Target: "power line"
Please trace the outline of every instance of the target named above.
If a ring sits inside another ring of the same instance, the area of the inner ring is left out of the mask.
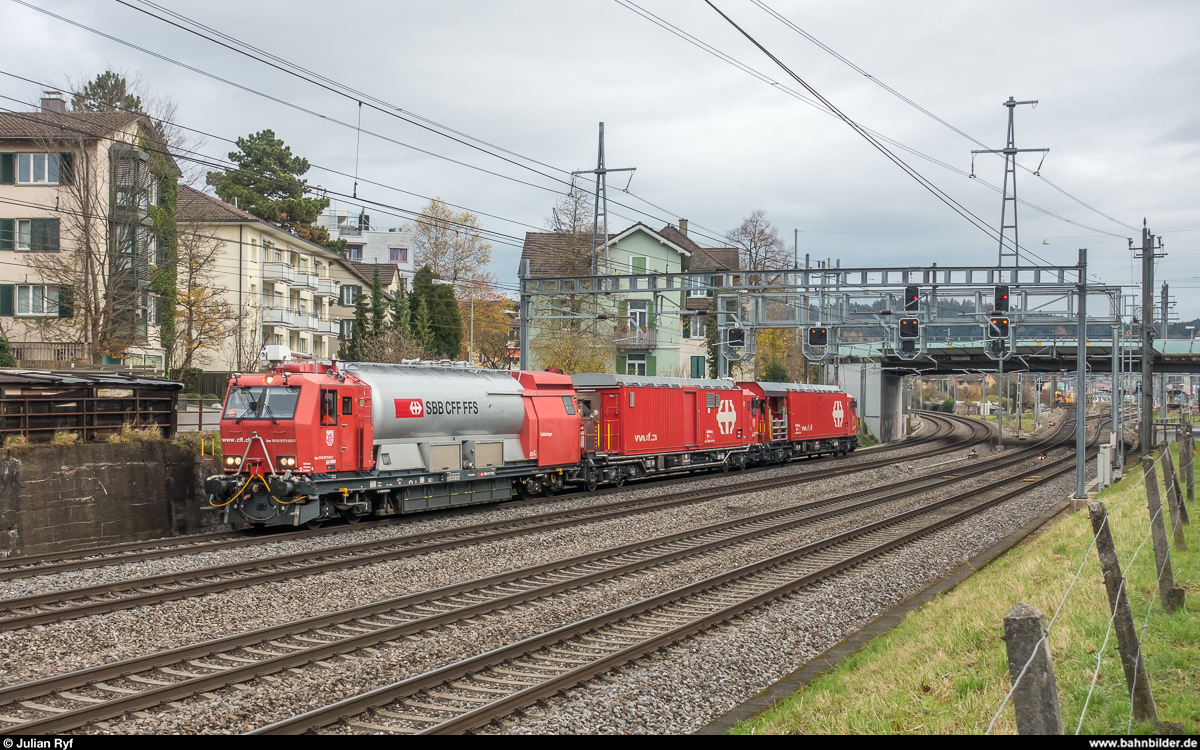
[[[750,0],[756,5],[788,27],[897,98],[966,139],[986,149],[987,145],[948,122],[886,84],[834,50],[769,6],[762,0]],[[1021,168],[1040,178],[1051,187],[1078,204],[1111,221],[1132,231],[1138,231],[1137,227],[1132,226],[1104,213],[1071,194],[1041,175],[1038,171],[1022,166]]]
[[[355,125],[293,103],[281,98],[235,82],[141,46],[30,4],[24,0],[12,0],[16,3],[48,16],[146,54],[246,92],[256,95],[285,106],[350,129],[359,130]],[[371,131],[363,130],[363,132],[386,141],[412,149],[430,156],[494,176],[538,189],[561,195],[565,193],[560,189],[547,187],[496,172],[464,162],[393,139]],[[571,187],[569,181],[553,176],[503,157],[496,157],[564,185]],[[616,205],[655,220],[673,224],[669,219],[663,219],[640,209],[618,201],[611,201]],[[190,29],[183,29],[189,32],[202,37],[226,47],[230,46]],[[278,66],[241,50],[234,50],[274,67]],[[377,110],[406,121],[410,120],[378,107]],[[341,91],[333,91],[343,96],[359,101],[356,97]],[[166,19],[146,13],[172,25],[179,25]],[[722,242],[724,239],[702,235],[713,241]],[[331,90],[329,86],[313,81],[309,82]],[[623,216],[614,211],[613,214],[634,222],[630,217]],[[425,128],[449,138],[433,128]],[[476,146],[471,147],[487,153],[487,150]],[[291,71],[285,71],[302,78],[306,78]],[[568,172],[555,167],[550,167],[557,171]],[[532,161],[536,161],[525,157],[519,157]],[[349,88],[339,84],[335,84],[344,88]],[[460,142],[458,138],[450,138]],[[140,12],[147,13],[135,7]],[[399,107],[392,108],[401,111]],[[431,123],[427,118],[421,118]]]

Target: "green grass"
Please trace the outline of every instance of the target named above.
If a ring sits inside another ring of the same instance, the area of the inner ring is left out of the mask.
[[[1021,415],[1021,434],[1032,433],[1035,429],[1034,415],[1031,413]],[[1010,414],[1006,414],[1006,416],[1004,424],[1006,435],[1015,434],[1017,427],[1017,420]],[[993,423],[997,423],[997,416],[995,414],[984,417],[976,416],[975,418]],[[1048,418],[1048,411],[1041,416],[1041,426],[1046,427]]]
[[[1051,618],[1083,561],[1083,570],[1049,636],[1064,724],[1069,733],[1075,732],[1095,672],[1110,613],[1095,550],[1088,550],[1093,536],[1087,510],[1066,516],[926,606],[767,713],[734,728],[734,734],[984,733],[1010,687],[1001,623],[1005,612],[1019,601],[1031,602]],[[1172,553],[1175,583],[1189,589],[1184,608],[1170,615],[1163,612],[1156,593],[1153,548],[1148,540],[1134,558],[1148,531],[1148,513],[1140,466],[1124,480],[1099,495],[1109,512],[1136,626],[1140,629],[1149,609],[1150,617],[1141,642],[1160,721],[1180,722],[1188,733],[1200,732],[1200,530],[1200,504],[1187,506],[1194,522],[1184,530],[1190,550]],[[1080,731],[1095,734],[1122,734],[1127,732],[1130,705],[1114,634],[1110,634]],[[997,720],[994,733],[1016,733],[1011,703]],[[1153,733],[1154,726],[1134,723],[1133,733]]]

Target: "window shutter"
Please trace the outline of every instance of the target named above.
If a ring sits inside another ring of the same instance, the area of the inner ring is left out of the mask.
[[[73,289],[69,287],[60,287],[59,291],[58,314],[58,318],[73,318]]]
[[[15,285],[9,284],[0,284],[0,316],[10,316],[14,315],[14,307]]]
[[[646,360],[646,376],[656,376],[656,355],[647,355]]]
[[[648,313],[648,321],[647,330],[656,330],[656,315],[653,309],[653,303],[650,304],[651,308]]]
[[[637,275],[646,273],[647,263],[647,257],[636,257],[631,259],[631,270],[633,274]]]
[[[0,184],[8,184],[10,185],[15,183],[15,154],[11,153],[4,153],[0,155]]]
[[[682,337],[686,339],[691,339],[691,318],[686,316],[682,318]]]
[[[710,287],[705,294],[709,297],[714,297],[714,288],[720,286],[721,282],[721,276],[714,276],[710,278]]]
[[[59,219],[32,219],[31,224],[31,233],[30,250],[36,252],[58,251],[58,241]]]
[[[627,362],[626,355],[618,354],[616,357],[616,366],[617,374],[622,375],[626,374],[627,366]],[[8,285],[10,303],[9,301],[10,312],[5,314],[11,314],[11,293],[12,287]],[[0,286],[0,290],[4,289]]]
[[[623,327],[626,328],[630,326],[628,307],[627,301],[620,301],[618,307],[619,327]]]
[[[61,153],[59,156],[60,160],[59,181],[59,185],[70,185],[74,184],[74,153]]]
[[[0,219],[0,250],[13,250],[15,238],[15,219]]]

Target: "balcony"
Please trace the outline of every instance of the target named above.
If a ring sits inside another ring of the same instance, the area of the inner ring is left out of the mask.
[[[292,310],[284,308],[270,307],[263,307],[262,312],[264,325],[283,325],[289,327],[295,327],[296,315]]]
[[[340,282],[327,278],[318,278],[315,287],[314,295],[319,296],[340,297]]]
[[[657,330],[647,330],[636,328],[633,328],[617,332],[615,342],[617,350],[651,350],[657,348]]]
[[[329,335],[340,335],[340,326],[339,321],[333,320],[318,320],[315,330],[320,334]]]
[[[316,274],[302,273],[296,273],[292,284],[294,287],[314,290],[318,289],[319,278]]]
[[[265,281],[275,281],[284,282],[289,284],[294,283],[296,275],[294,269],[290,264],[279,262],[269,262],[264,264],[263,277]]]

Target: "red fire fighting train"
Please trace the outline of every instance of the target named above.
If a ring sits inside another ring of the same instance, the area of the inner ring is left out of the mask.
[[[503,372],[443,363],[402,364],[279,362],[269,372],[236,375],[229,385],[221,422],[224,472],[205,481],[212,506],[224,509],[226,520],[260,525],[317,525],[339,516],[353,523],[367,515],[382,516],[558,492],[566,486],[622,485],[627,479],[672,473],[731,468],[853,451],[857,446],[856,400],[832,386],[596,374],[565,375],[541,371]]]

